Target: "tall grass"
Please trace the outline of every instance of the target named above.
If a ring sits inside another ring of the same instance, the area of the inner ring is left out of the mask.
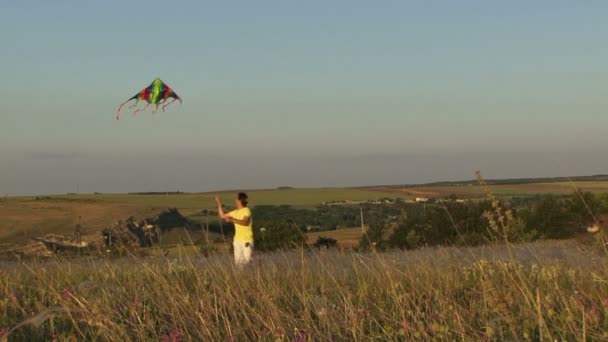
[[[499,340],[510,339],[533,340],[604,340],[608,338],[608,263],[606,259],[579,249],[575,242],[545,242],[511,247],[510,253],[505,245],[470,249],[442,248],[406,252],[368,253],[299,250],[256,256],[254,263],[239,272],[228,255],[219,255],[206,258],[195,255],[139,258],[134,256],[117,260],[59,261],[40,263],[5,264],[0,274],[0,332],[11,340],[159,340],[163,341],[194,340],[260,340],[264,341],[347,340]]]
[[[304,250],[256,255],[254,263],[241,270],[234,267],[231,256],[219,254],[209,257],[185,252],[177,257],[128,257],[116,260],[91,259],[76,261],[57,260],[43,263],[7,263],[0,272],[0,340],[153,340],[170,341],[193,340],[255,340],[268,341],[349,340],[533,340],[608,340],[608,260],[606,256],[606,232],[595,235],[595,248],[588,248],[574,241],[548,241],[531,244],[511,245],[511,238],[518,235],[518,223],[509,209],[504,209],[498,199],[487,189],[486,195],[492,202],[492,209],[486,213],[492,236],[503,243],[477,248],[433,248],[406,252],[368,253]],[[486,185],[478,173],[481,187]]]

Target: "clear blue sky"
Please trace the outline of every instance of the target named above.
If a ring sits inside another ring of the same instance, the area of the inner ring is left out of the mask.
[[[188,191],[283,186],[337,186],[418,182],[470,178],[478,167],[490,178],[608,173],[608,163],[602,160],[608,143],[608,2],[604,1],[298,1],[21,1],[0,3],[0,194],[61,193],[75,190],[108,192],[181,190]],[[161,114],[142,113],[136,118],[127,113],[120,122],[113,119],[115,107],[157,77],[165,80],[185,101]]]

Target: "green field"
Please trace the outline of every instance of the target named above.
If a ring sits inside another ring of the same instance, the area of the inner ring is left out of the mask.
[[[372,190],[364,189],[340,188],[318,188],[314,189],[288,189],[254,190],[248,191],[251,205],[274,205],[315,206],[323,202],[350,200],[357,201],[377,199],[383,197],[396,197],[396,195],[384,194]],[[64,200],[86,202],[118,203],[162,207],[175,207],[181,209],[215,209],[214,193],[183,193],[185,194],[151,195],[129,194],[98,194],[68,195],[50,196],[55,200]],[[217,193],[227,205],[232,205],[237,191]],[[20,200],[30,200],[36,197],[24,197]]]
[[[498,185],[489,185],[485,187],[475,184],[441,186],[399,187],[382,187],[372,188],[378,191],[399,196],[432,197],[446,197],[452,195],[459,197],[476,197],[483,196],[485,189],[489,190],[493,193],[504,196],[527,196],[539,194],[570,194],[576,191],[599,193],[608,192],[608,181],[576,181],[574,182],[554,182]]]

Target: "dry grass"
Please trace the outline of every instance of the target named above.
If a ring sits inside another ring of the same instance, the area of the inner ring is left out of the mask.
[[[130,216],[148,216],[160,212],[160,208],[148,207],[140,205],[119,203],[110,204],[101,202],[85,201],[68,201],[60,199],[39,201],[31,200],[3,200],[0,204],[0,239],[4,242],[17,242],[26,240],[31,237],[44,235],[48,233],[72,234],[79,221],[83,227],[82,234],[98,234],[101,229],[120,219],[124,219]]]
[[[257,255],[254,263],[239,273],[233,266],[229,256],[222,255],[206,258],[190,254],[169,258],[156,257],[144,259],[134,257],[112,261],[97,260],[20,265],[5,264],[0,275],[0,331],[10,332],[10,339],[143,340],[260,340],[264,341],[345,340],[554,340],[604,340],[608,338],[608,263],[606,258],[581,250],[575,242],[546,242],[514,247],[509,254],[504,246],[469,249],[445,248],[375,254],[302,251]]]
[[[605,231],[590,237],[594,244],[585,245],[574,241],[552,241],[516,246],[508,244],[466,249],[439,248],[381,253],[342,253],[335,251],[300,250],[256,255],[254,263],[242,270],[236,269],[225,251],[205,259],[195,250],[174,250],[170,256],[134,257],[106,261],[101,257],[75,261],[58,260],[42,263],[4,263],[0,274],[0,339],[31,340],[153,340],[170,341],[193,340],[223,340],[299,341],[316,340],[483,340],[608,340],[608,263]],[[496,230],[507,238],[511,225],[508,215],[497,203],[489,214],[497,217]],[[487,196],[493,196],[486,186]]]

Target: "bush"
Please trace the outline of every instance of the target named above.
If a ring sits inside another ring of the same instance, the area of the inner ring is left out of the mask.
[[[336,247],[337,245],[337,240],[332,238],[324,237],[320,236],[317,240],[314,245],[314,247],[319,248],[327,248]]]
[[[359,246],[362,250],[369,250],[373,248],[377,250],[384,250],[388,246],[387,241],[383,238],[386,228],[384,224],[371,224],[366,232],[362,235],[360,239]]]
[[[289,222],[259,222],[254,228],[254,242],[256,250],[263,251],[271,251],[281,249],[285,249],[300,246],[305,242],[305,236],[298,226]]]

